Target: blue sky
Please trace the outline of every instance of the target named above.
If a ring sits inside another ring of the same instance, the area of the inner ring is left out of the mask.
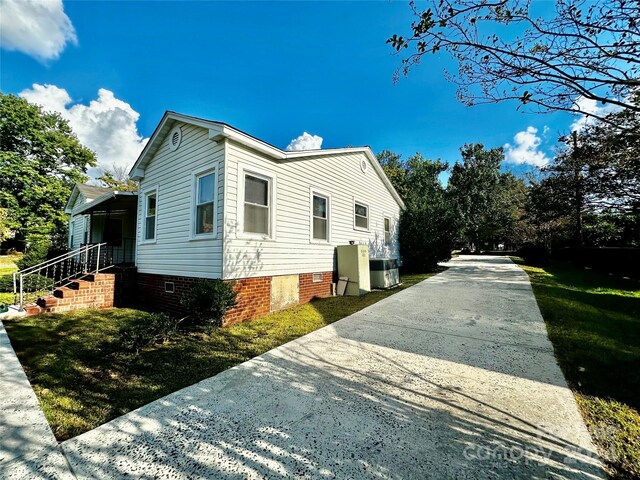
[[[12,26],[42,24],[41,30],[27,33],[2,25],[2,39],[0,87],[4,93],[15,93],[66,114],[82,140],[97,151],[101,163],[130,165],[166,109],[226,122],[281,148],[304,132],[322,137],[322,148],[369,144],[376,153],[386,147],[407,157],[418,151],[428,158],[456,161],[461,144],[480,141],[490,148],[507,144],[521,148],[518,159],[536,161],[551,156],[559,133],[567,133],[574,118],[568,114],[539,115],[518,113],[513,102],[466,108],[455,99],[455,86],[446,81],[442,71],[455,68],[446,55],[427,57],[410,75],[393,84],[392,76],[401,61],[384,41],[394,33],[406,33],[412,18],[407,2],[282,2],[69,2],[49,4],[43,12],[22,1],[9,0],[3,6],[3,19]]]

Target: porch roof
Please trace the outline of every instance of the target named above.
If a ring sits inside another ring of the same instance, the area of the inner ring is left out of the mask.
[[[111,191],[102,195],[90,202],[82,205],[73,211],[73,215],[91,213],[95,214],[108,213],[114,214],[118,211],[130,211],[133,207],[134,211],[137,205],[137,192],[125,192]]]

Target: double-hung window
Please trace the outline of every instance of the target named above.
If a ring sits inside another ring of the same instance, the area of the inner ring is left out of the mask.
[[[329,241],[329,201],[328,197],[314,193],[312,195],[312,238],[316,241]]]
[[[210,171],[196,176],[195,220],[195,226],[194,231],[195,235],[209,235],[214,233],[215,203],[214,199],[215,195],[215,171]]]
[[[391,243],[391,219],[388,217],[384,217],[384,244],[388,247]]]
[[[354,204],[354,227],[357,229],[368,230],[369,226],[369,207],[365,204],[356,201]]]
[[[157,194],[156,190],[146,194],[145,197],[145,219],[144,240],[147,241],[155,240],[156,236],[156,225],[157,203]]]
[[[244,233],[251,234],[263,235],[267,236],[271,235],[271,178],[245,173],[244,178],[244,222],[243,229]]]

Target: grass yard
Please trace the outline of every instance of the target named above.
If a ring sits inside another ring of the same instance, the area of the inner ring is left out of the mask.
[[[116,417],[177,390],[209,377],[285,343],[336,321],[433,275],[433,274],[403,276],[403,285],[398,289],[374,292],[362,297],[336,297],[314,300],[308,304],[294,307],[253,321],[215,330],[209,334],[204,331],[182,332],[169,342],[144,351],[138,357],[115,350],[113,346],[119,327],[149,314],[139,310],[125,309],[89,310],[4,321],[10,340],[32,384],[46,416],[58,440],[64,440],[94,428]]]
[[[0,277],[10,274],[18,270],[16,263],[21,257],[21,254],[16,254],[12,255],[0,255]],[[0,292],[0,303],[12,304],[14,300],[13,292]]]
[[[619,479],[640,478],[640,282],[620,279],[589,270],[581,269],[565,264],[553,264],[544,268],[528,266],[518,262],[529,275],[535,295],[546,323],[550,340],[553,344],[556,357],[575,396],[582,414],[611,476]]]

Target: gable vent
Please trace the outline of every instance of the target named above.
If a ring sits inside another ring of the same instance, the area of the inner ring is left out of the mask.
[[[180,127],[176,127],[171,131],[169,139],[169,144],[171,151],[175,151],[180,145],[182,138],[182,132]]]

